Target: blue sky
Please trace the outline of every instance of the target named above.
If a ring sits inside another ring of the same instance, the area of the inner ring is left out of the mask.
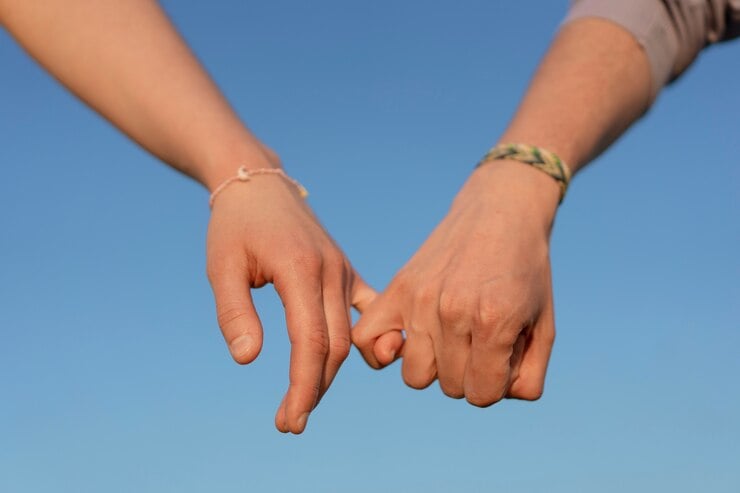
[[[0,31],[0,385],[0,492],[400,491],[619,492],[627,491],[736,492],[740,486],[740,370],[739,151],[738,43],[711,48],[679,82],[665,91],[647,117],[575,180],[558,217],[552,243],[558,336],[543,400],[536,403],[506,402],[484,410],[444,397],[436,385],[422,392],[403,385],[399,365],[375,373],[353,352],[302,436],[283,436],[273,429],[273,414],[287,385],[288,344],[281,305],[270,287],[254,294],[266,331],[264,352],[251,367],[239,367],[231,361],[216,325],[204,265],[204,239],[208,218],[207,194],[199,185],[162,166],[66,93]],[[367,280],[381,289],[442,217],[475,162],[503,130],[565,11],[567,2],[410,2],[247,2],[219,0],[214,2],[166,1],[164,6],[250,128],[281,154],[287,169],[310,189],[312,206]]]

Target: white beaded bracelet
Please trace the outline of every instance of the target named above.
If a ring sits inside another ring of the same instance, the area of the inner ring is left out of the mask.
[[[271,174],[280,176],[295,186],[298,190],[302,198],[306,198],[308,195],[308,191],[296,180],[287,175],[281,168],[263,168],[252,170],[248,170],[244,165],[237,170],[237,175],[230,178],[225,181],[216,188],[211,195],[209,201],[209,205],[212,209],[216,197],[226,188],[234,182],[248,182],[253,176],[260,175]]]

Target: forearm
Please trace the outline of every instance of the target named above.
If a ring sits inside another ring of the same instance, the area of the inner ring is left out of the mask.
[[[631,34],[617,25],[605,20],[590,18],[575,21],[563,27],[537,71],[526,94],[509,127],[501,138],[501,142],[519,142],[543,147],[559,155],[575,173],[600,153],[644,113],[650,104],[651,74],[647,56]]]
[[[573,21],[562,28],[539,67],[511,123],[500,139],[501,143],[519,143],[537,146],[554,152],[576,173],[625,131],[649,106],[651,94],[651,72],[647,57],[630,32],[608,21],[589,18]],[[496,212],[518,216],[521,222],[535,227],[547,237],[550,232],[559,202],[560,190],[558,183],[545,173],[515,161],[497,161],[479,167],[458,196],[453,208],[483,199],[489,201]]]
[[[0,0],[0,18],[4,26],[35,59],[75,94],[150,152],[165,162],[198,180],[211,190],[221,181],[232,174],[238,165],[247,164],[252,167],[276,166],[275,159],[244,126],[154,0],[50,0],[43,2],[30,2],[26,0]]]

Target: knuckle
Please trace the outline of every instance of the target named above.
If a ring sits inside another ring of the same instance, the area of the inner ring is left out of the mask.
[[[448,379],[439,378],[439,382],[440,388],[445,395],[451,398],[460,399],[464,397],[465,395],[464,391],[461,385],[456,383],[452,382]]]
[[[351,344],[349,336],[343,336],[336,337],[332,338],[330,344],[329,353],[334,361],[341,363],[345,361],[349,355],[351,346]]]
[[[307,380],[304,375],[290,373],[290,386],[289,393],[293,392],[296,397],[300,400],[306,399],[313,404],[313,399],[320,393],[321,385],[320,379],[316,380]],[[312,406],[310,403],[308,411]]]
[[[316,252],[309,249],[302,249],[299,253],[291,256],[287,262],[287,266],[290,270],[300,274],[302,276],[319,276],[323,267],[323,260],[321,255]]]
[[[523,392],[519,398],[524,400],[531,401],[536,401],[540,399],[544,393],[544,389],[540,388],[534,388],[532,389],[528,389]]]
[[[544,392],[544,386],[542,382],[531,382],[521,383],[521,381],[515,390],[511,392],[511,397],[518,399],[529,401],[536,401],[540,399]]]
[[[335,248],[332,248],[323,254],[323,263],[329,268],[335,271],[342,271],[346,269],[347,263],[344,254],[339,250]]]
[[[233,268],[231,264],[224,256],[218,255],[210,255],[207,260],[206,267],[206,273],[208,278],[211,283],[228,273]]]
[[[414,301],[421,306],[432,306],[436,305],[439,299],[439,288],[435,284],[427,282],[428,283],[422,283],[415,288]]]
[[[495,394],[488,393],[477,390],[470,390],[465,393],[465,397],[468,403],[474,406],[483,408],[488,407],[502,400],[504,396],[503,392]]]
[[[505,301],[501,301],[481,300],[478,312],[479,322],[473,331],[474,338],[485,346],[489,346],[492,348],[507,348],[512,347],[526,324],[524,322],[518,323],[520,318],[516,309],[510,304]]]
[[[362,329],[357,327],[353,329],[350,335],[352,343],[359,347],[363,347],[367,345],[372,339],[368,331]]]
[[[404,375],[403,379],[405,384],[409,387],[418,390],[422,390],[426,388],[430,385],[432,381],[416,376],[410,376]]]
[[[217,319],[219,327],[224,328],[236,321],[245,318],[248,314],[248,312],[242,303],[225,303],[217,307]]]
[[[295,343],[298,347],[308,352],[313,355],[324,357],[328,354],[330,345],[328,336],[323,330],[310,330],[302,338],[298,339]]]
[[[471,312],[473,311],[469,297],[465,296],[460,290],[445,290],[440,294],[439,301],[439,313],[440,321],[445,325],[449,325],[453,326],[466,319],[470,318]]]
[[[481,298],[478,313],[480,324],[484,327],[497,327],[503,323],[507,316],[505,306],[500,301],[489,298]]]
[[[471,341],[471,346],[480,348],[490,356],[492,356],[505,349],[506,344],[501,342],[499,336],[492,326],[482,325],[473,326],[470,333]]]
[[[434,381],[435,377],[431,372],[427,373],[426,372],[412,371],[402,371],[402,375],[404,383],[408,386],[414,389],[421,390],[427,388]]]

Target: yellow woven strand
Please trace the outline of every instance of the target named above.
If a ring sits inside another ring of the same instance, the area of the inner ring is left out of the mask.
[[[570,181],[571,175],[569,167],[555,154],[545,149],[523,144],[507,144],[498,145],[492,148],[481,160],[477,166],[480,166],[488,162],[496,160],[507,159],[519,161],[530,165],[549,175],[557,181],[560,187],[560,204],[563,201]]]

